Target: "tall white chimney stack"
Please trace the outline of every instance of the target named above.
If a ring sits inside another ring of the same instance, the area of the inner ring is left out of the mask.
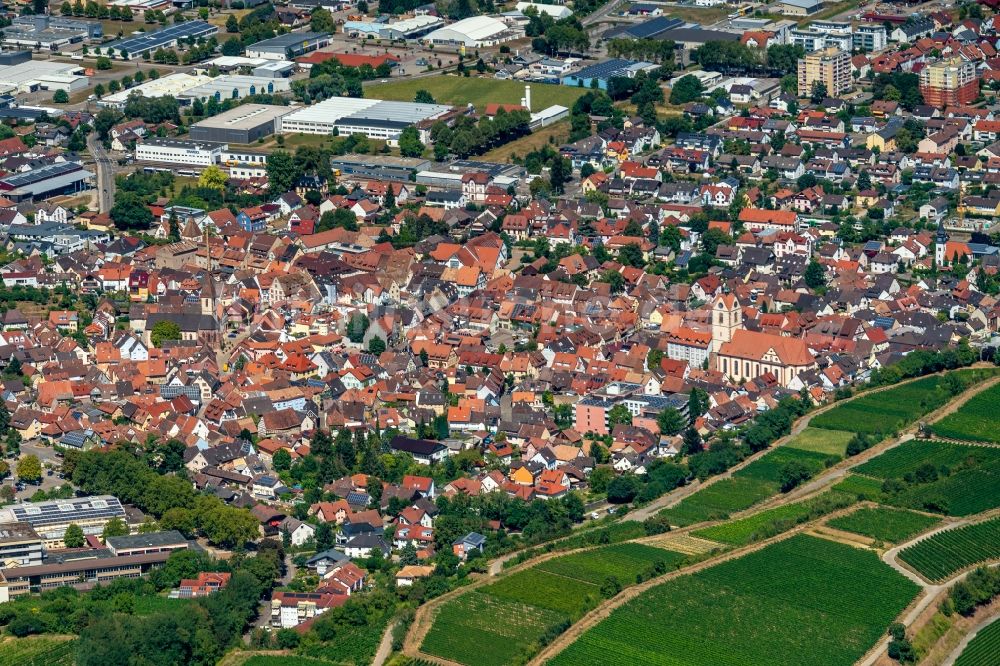
[[[525,85],[525,106],[530,113],[531,109],[531,90],[529,85]]]

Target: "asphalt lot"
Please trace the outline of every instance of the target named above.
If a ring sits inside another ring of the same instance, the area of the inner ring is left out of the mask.
[[[40,489],[47,491],[67,483],[67,481],[58,477],[62,462],[61,458],[57,457],[53,448],[49,446],[43,446],[37,441],[21,442],[21,456],[33,454],[39,458],[43,468],[43,476],[39,485],[26,484],[25,489],[16,493],[16,498],[21,501],[29,498]],[[16,471],[17,459],[6,458],[11,467],[11,475],[2,485],[12,485],[16,480]],[[47,468],[54,470],[52,476],[47,475]]]

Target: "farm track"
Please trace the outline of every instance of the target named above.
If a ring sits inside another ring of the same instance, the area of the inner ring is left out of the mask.
[[[736,559],[809,530],[818,522],[849,513],[855,508],[851,506],[797,526],[779,535],[730,550],[710,559],[692,565],[648,580],[624,590],[586,614],[566,631],[544,648],[532,659],[528,662],[528,666],[540,666],[558,654],[588,630],[606,618],[616,609],[652,588],[676,578],[689,575],[731,560]]]
[[[994,615],[985,618],[979,622],[965,635],[961,641],[942,663],[942,666],[952,666],[968,645],[978,634],[981,631],[993,623],[1000,620],[1000,615]]]
[[[851,469],[893,448],[913,439],[921,421],[934,422],[954,412],[975,395],[999,382],[1000,375],[967,389],[941,407],[920,419],[896,437],[887,439],[859,454],[825,470],[813,480],[786,494],[780,494],[743,511],[734,513],[725,521],[705,522],[671,531],[680,534],[756,513],[815,495],[846,476]],[[528,664],[538,665],[553,657],[588,629],[609,615],[611,611],[649,588],[678,576],[695,572],[754,551],[798,533],[810,530],[821,522],[854,510],[855,505],[795,527],[781,535],[724,552],[715,557],[630,587],[589,612],[535,656]],[[667,508],[671,508],[695,492],[735,473],[777,448],[786,444],[807,428],[814,417],[855,399],[892,389],[933,375],[924,375],[891,385],[861,392],[847,399],[825,405],[802,417],[794,423],[790,433],[776,441],[771,447],[749,457],[723,474],[679,488],[624,516],[622,520],[644,520]],[[488,569],[489,573],[470,584],[451,591],[417,608],[414,619],[404,641],[402,652],[412,658],[421,659],[444,666],[465,666],[459,663],[422,652],[420,646],[431,628],[439,607],[451,599],[493,582],[496,576],[504,572],[503,563],[518,555],[514,552],[492,561]],[[546,553],[510,568],[506,573],[516,573],[552,558],[590,550],[600,546],[590,546],[571,550]],[[969,368],[987,368],[993,365],[976,363]],[[889,644],[887,640],[874,655],[879,656]],[[641,542],[644,538],[631,540]]]

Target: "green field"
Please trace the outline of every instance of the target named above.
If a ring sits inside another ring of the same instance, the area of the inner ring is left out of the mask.
[[[370,98],[412,102],[417,92],[422,89],[430,92],[436,102],[459,106],[472,103],[480,112],[487,103],[519,104],[524,94],[524,83],[486,78],[464,77],[449,75],[442,75],[415,79],[407,79],[365,86],[365,97]],[[531,83],[532,110],[540,110],[556,104],[571,108],[578,97],[588,91],[580,88],[557,85]]]
[[[661,561],[670,569],[676,568],[686,557],[682,554],[636,543],[626,543],[587,551],[551,559],[538,564],[534,568],[548,573],[600,586],[609,576],[616,576],[621,582],[631,581],[639,574],[647,571],[656,561]]]
[[[737,478],[750,478],[774,484],[776,489],[779,483],[782,468],[790,462],[796,462],[801,463],[808,468],[813,476],[820,472],[831,464],[836,463],[840,458],[832,455],[782,446],[774,449],[732,475]]]
[[[777,485],[750,478],[728,478],[719,481],[697,491],[692,495],[684,499],[675,507],[663,510],[660,514],[667,517],[673,525],[684,526],[702,522],[727,518],[731,513],[746,509],[777,492]]]
[[[900,543],[940,523],[938,518],[905,510],[882,507],[865,507],[845,516],[832,519],[827,524],[831,527],[892,543]]]
[[[139,615],[148,615],[178,609],[193,603],[192,599],[171,599],[164,596],[154,595],[136,596],[134,608],[134,614]]]
[[[66,638],[58,638],[45,636],[22,638],[7,638],[0,641],[0,666],[71,666],[74,662],[74,652],[76,648],[76,641]]]
[[[854,495],[861,500],[879,501],[883,494],[881,489],[882,481],[874,478],[851,474],[833,486],[833,490]]]
[[[523,661],[539,650],[543,636],[553,637],[603,600],[601,585],[613,575],[623,588],[635,584],[637,575],[650,576],[657,565],[664,572],[678,568],[687,560],[686,556],[669,550],[633,543],[620,543],[553,558],[500,579],[495,583],[462,595],[443,604],[420,649],[428,653],[472,666],[491,666]]]
[[[1000,661],[1000,621],[995,621],[981,629],[969,643],[954,663],[954,666],[996,666]]]
[[[697,530],[693,535],[731,545],[740,546],[771,537],[789,530],[797,525],[851,505],[856,501],[851,495],[833,492],[828,492],[820,496],[801,502],[793,503],[766,510],[748,517]]]
[[[956,412],[949,415],[932,425],[932,429],[935,434],[945,438],[1000,443],[1000,431],[997,427],[997,416],[996,407],[1000,399],[1000,385],[996,385],[974,396],[969,400]]]
[[[608,664],[672,664],[690,666],[763,666],[807,663],[813,666],[851,664],[861,657],[885,632],[887,627],[916,595],[920,588],[880,561],[875,553],[814,537],[798,535],[735,560],[660,584],[612,612],[610,616],[588,631],[548,663],[557,666],[602,666]]]
[[[839,457],[844,457],[847,445],[852,437],[851,433],[842,431],[808,427],[787,443],[784,447],[816,452]]]
[[[979,563],[1000,558],[1000,518],[995,518],[984,522],[940,532],[900,551],[899,559],[908,564],[927,579],[933,581],[941,581],[966,568]]]
[[[827,411],[814,417],[809,423],[813,427],[859,433],[886,435],[903,429],[922,417],[947,403],[954,396],[939,387],[941,376],[933,375],[885,390],[870,393],[842,403]]]
[[[966,516],[1000,506],[1000,448],[924,440],[910,440],[859,466],[853,471],[882,480],[893,479],[900,481],[894,490],[883,494],[882,502],[892,505],[919,509],[955,516]]]
[[[254,655],[244,662],[242,666],[331,666],[334,662],[307,657],[288,655]]]
[[[560,613],[509,600],[503,600],[477,590],[459,596],[442,605],[421,647],[424,652],[466,664],[481,666],[502,666],[516,661],[527,654],[542,636],[551,629],[568,623],[567,617]]]

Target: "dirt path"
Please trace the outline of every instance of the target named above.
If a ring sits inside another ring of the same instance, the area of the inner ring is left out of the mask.
[[[886,451],[914,438],[920,422],[940,419],[956,410],[970,398],[1000,381],[1000,376],[968,389],[934,412],[917,421],[897,437],[887,439],[858,455],[843,461],[821,473],[818,477],[789,493],[778,495],[732,516],[728,520],[749,515],[819,493],[846,475],[851,468],[862,464]],[[542,664],[567,646],[585,631],[609,615],[611,611],[655,585],[681,575],[685,575],[751,552],[795,534],[814,528],[820,523],[841,513],[834,513],[798,526],[776,537],[726,552],[682,570],[672,572],[631,587],[596,608],[582,618],[532,659],[529,664]],[[432,626],[438,608],[451,599],[492,582],[500,573],[514,573],[555,557],[591,549],[597,545],[578,549],[548,553],[525,561],[505,571],[504,563],[517,556],[518,552],[507,554],[491,562],[486,576],[482,576],[470,584],[449,592],[419,607],[404,642],[403,652],[410,657],[423,659],[445,666],[463,666],[455,662],[421,652],[420,646]],[[916,377],[891,385],[862,392],[850,398],[823,406],[803,416],[794,423],[791,432],[778,440],[771,447],[749,457],[723,474],[679,488],[626,515],[623,520],[641,521],[675,505],[702,488],[732,475],[778,447],[786,444],[808,427],[813,418],[843,403],[874,393],[885,391],[922,378]],[[714,523],[700,523],[670,532],[682,534]],[[854,510],[856,505],[844,511]]]
[[[813,521],[799,525],[779,535],[730,550],[712,558],[640,583],[624,590],[619,594],[603,603],[585,615],[528,662],[528,666],[540,666],[558,654],[576,640],[585,632],[605,619],[616,609],[654,587],[674,579],[694,573],[743,556],[811,529],[817,523],[846,513],[854,509],[854,506],[820,517]]]
[[[391,621],[388,625],[381,639],[377,650],[373,658],[372,666],[382,666],[392,654],[392,635],[398,621]]]
[[[942,666],[952,666],[968,645],[976,636],[982,630],[994,622],[1000,620],[1000,614],[987,616],[976,624],[942,663]]]

